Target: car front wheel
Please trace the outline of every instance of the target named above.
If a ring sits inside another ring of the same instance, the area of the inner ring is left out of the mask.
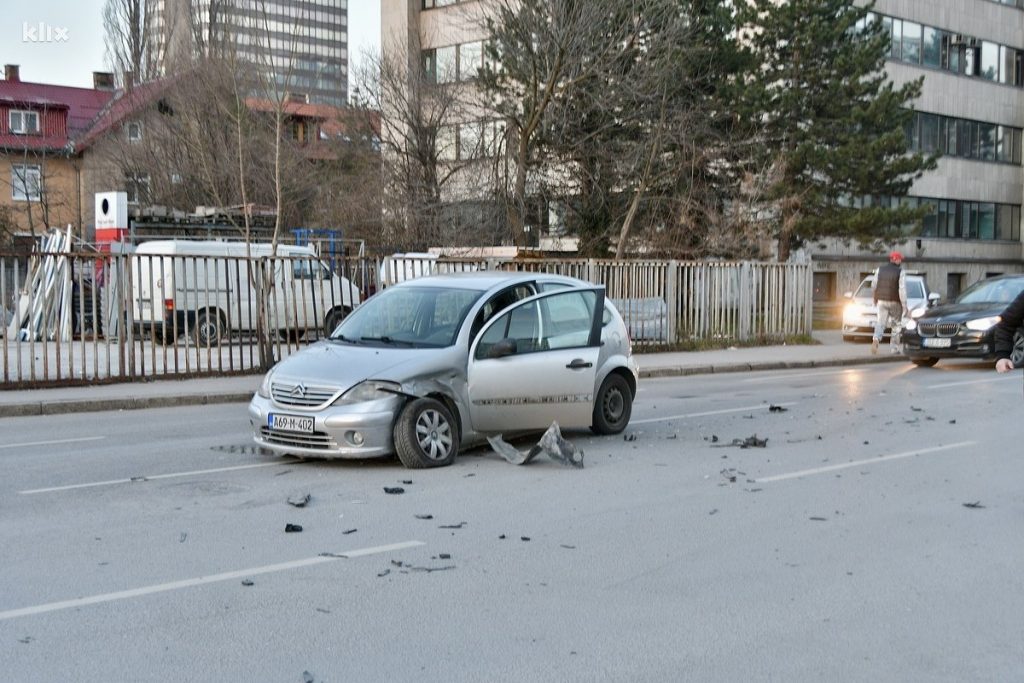
[[[421,398],[410,402],[403,409],[395,425],[393,435],[397,455],[405,467],[412,469],[419,469],[451,465],[456,457],[459,445],[458,436],[458,429],[452,414],[444,404],[432,398]]]
[[[597,395],[593,413],[592,430],[599,434],[616,434],[622,432],[628,424],[631,416],[632,395],[628,383],[621,375],[611,374],[604,380]]]
[[[937,364],[940,358],[932,357],[926,357],[924,358],[913,358],[911,359],[914,364],[920,367],[932,367]]]

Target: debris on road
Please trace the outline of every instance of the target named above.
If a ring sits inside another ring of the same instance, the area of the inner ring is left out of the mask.
[[[459,522],[461,523],[450,525],[441,525],[437,528],[444,529],[460,529],[468,523],[466,522]]]
[[[390,574],[391,569],[385,569],[385,570],[377,574],[377,577],[384,577]]]
[[[963,503],[964,508],[977,509],[985,509],[985,506],[980,503],[980,501],[973,502]]]
[[[354,528],[342,531],[343,536],[344,535],[348,535],[357,532],[357,528]]]
[[[186,541],[187,537],[187,532],[181,532],[179,538],[179,543],[183,543]]]
[[[708,514],[710,515],[714,515],[718,513],[719,511],[717,508],[716,509],[712,509]]]
[[[770,404],[769,407],[769,412],[779,412],[779,413],[788,411],[788,408],[780,405]]]
[[[246,579],[241,581],[241,585],[246,586],[253,586],[254,582],[250,579]]]
[[[315,676],[308,671],[303,671],[303,683],[315,683]]]
[[[810,521],[820,521],[825,522],[823,521],[828,521],[827,518],[822,517],[818,517],[812,516],[813,517],[809,517]]]
[[[956,424],[956,419],[951,419],[950,421],[949,419],[949,424]]]
[[[130,478],[130,482],[144,482],[148,481],[148,478],[144,476],[135,476],[137,477],[132,477]]]
[[[401,487],[384,487],[383,489],[386,494],[396,495],[405,493],[405,489]]]
[[[737,447],[745,449],[754,447],[759,448],[765,448],[767,444],[768,439],[759,439],[756,434],[744,439],[734,438],[731,443],[718,445],[714,447]],[[717,439],[713,438],[713,442]]]
[[[737,480],[737,471],[733,468],[720,470],[720,474],[730,483],[735,483]]]
[[[634,433],[628,433],[624,435],[624,441],[630,442],[638,440],[637,439],[637,435]]]
[[[499,540],[504,540],[506,539],[506,535],[504,534],[499,535]]]
[[[433,519],[433,515],[431,514],[417,514],[414,518],[421,520],[431,520]]]
[[[438,559],[451,559],[451,555],[447,553],[440,553],[438,557],[440,558]]]
[[[923,410],[923,408],[918,407],[914,406],[910,406],[910,409],[915,412],[922,412]]]
[[[531,538],[526,536],[522,536],[521,539],[521,540],[525,542],[529,542],[531,539]]]
[[[286,523],[285,530],[286,533],[295,533],[302,532],[303,528],[301,525],[292,524],[290,523]]]
[[[557,422],[553,422],[535,446],[528,451],[521,451],[502,439],[501,434],[486,438],[493,450],[509,462],[516,465],[526,465],[541,453],[545,453],[553,460],[562,464],[582,469],[584,453],[573,444],[563,438]]]
[[[572,545],[565,544],[561,544],[560,547],[566,549],[576,549],[576,546]]]
[[[413,484],[413,480],[402,480],[401,483],[407,485],[411,485]]]
[[[311,499],[311,494],[307,493],[296,493],[289,496],[286,503],[298,508],[305,507]]]

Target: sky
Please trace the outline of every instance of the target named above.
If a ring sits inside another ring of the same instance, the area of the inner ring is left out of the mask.
[[[25,81],[84,87],[92,87],[92,72],[109,70],[104,57],[102,10],[104,0],[33,0],[27,3],[16,0],[1,0],[3,20],[0,24],[0,63],[20,65],[20,78]],[[364,51],[380,52],[380,0],[348,0],[349,31],[350,87],[354,68]]]

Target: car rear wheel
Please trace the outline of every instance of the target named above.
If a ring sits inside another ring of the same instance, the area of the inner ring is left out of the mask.
[[[405,467],[412,469],[419,469],[451,465],[457,455],[459,444],[458,429],[451,412],[442,402],[431,398],[421,398],[410,402],[403,409],[395,425],[393,434],[397,455]]]
[[[927,357],[925,358],[913,358],[911,359],[914,364],[920,367],[932,367],[937,364],[940,358],[932,357]]]
[[[616,434],[622,432],[628,425],[631,415],[632,396],[628,382],[620,375],[611,373],[604,381],[597,395],[593,412],[593,420],[592,425],[593,431],[599,434]]]

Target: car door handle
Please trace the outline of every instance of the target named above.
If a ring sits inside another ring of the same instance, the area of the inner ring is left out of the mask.
[[[593,363],[584,361],[583,359],[575,359],[565,367],[575,370],[589,368],[593,366]]]

